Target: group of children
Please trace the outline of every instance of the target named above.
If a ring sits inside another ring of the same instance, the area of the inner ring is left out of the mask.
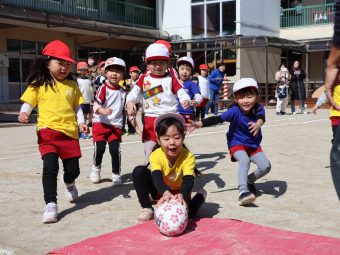
[[[113,185],[122,185],[120,173],[120,145],[122,133],[123,114],[125,107],[130,121],[137,128],[136,115],[140,103],[143,113],[143,121],[142,140],[144,144],[145,164],[136,167],[132,173],[135,188],[142,210],[138,217],[139,221],[151,220],[154,216],[151,199],[158,200],[158,205],[171,199],[175,199],[188,206],[190,219],[195,216],[206,197],[206,191],[202,191],[193,196],[191,194],[195,178],[199,173],[195,167],[195,157],[184,145],[185,134],[195,129],[224,122],[230,122],[227,139],[232,161],[239,161],[238,179],[239,199],[240,205],[247,205],[254,202],[256,197],[255,181],[270,172],[270,164],[262,150],[260,144],[262,139],[261,128],[265,120],[265,109],[258,103],[259,95],[256,81],[250,78],[244,78],[234,84],[235,105],[221,115],[195,121],[193,107],[198,106],[207,100],[206,96],[190,78],[194,67],[194,61],[189,57],[180,58],[177,63],[179,74],[169,65],[170,58],[168,44],[161,42],[155,42],[146,49],[145,58],[148,69],[138,78],[128,95],[118,83],[125,78],[126,65],[122,59],[114,57],[107,59],[104,64],[105,79],[98,88],[94,99],[92,132],[94,145],[93,165],[90,174],[91,181],[95,183],[100,182],[101,165],[107,142],[112,160],[112,177]],[[86,124],[82,105],[86,103],[77,84],[70,76],[71,64],[75,62],[67,45],[57,40],[47,44],[43,51],[44,58],[36,60],[31,73],[28,78],[28,87],[20,99],[23,103],[18,119],[22,123],[26,123],[33,107],[39,107],[37,126],[38,143],[43,163],[43,183],[45,206],[42,221],[47,224],[58,221],[57,194],[58,157],[63,161],[64,172],[61,179],[65,193],[70,202],[75,201],[79,195],[74,181],[79,175],[79,160],[81,153],[78,138],[78,131],[86,134],[90,131]],[[259,168],[248,175],[250,162],[254,162]]]

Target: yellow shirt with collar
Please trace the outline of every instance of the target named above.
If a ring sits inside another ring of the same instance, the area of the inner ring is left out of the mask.
[[[187,149],[183,147],[182,151],[179,154],[177,159],[175,163],[171,168],[169,165],[169,161],[166,156],[161,147],[152,152],[150,156],[150,160],[151,172],[159,169],[162,173],[164,182],[168,185],[171,190],[180,190],[182,183],[182,177],[186,175],[190,175],[195,176],[194,170],[195,168],[195,156]]]
[[[333,96],[335,102],[339,105],[340,105],[340,84],[334,87]],[[332,107],[330,109],[330,117],[340,117],[340,111],[337,110]]]
[[[65,80],[61,82],[56,81],[56,84],[52,87],[43,85],[38,87],[28,86],[28,87],[20,99],[20,100],[29,104],[34,107],[38,106],[38,112],[37,129],[48,128],[59,131],[72,138],[78,139],[78,127],[75,110],[74,109],[84,102],[82,95],[76,82],[72,80]]]

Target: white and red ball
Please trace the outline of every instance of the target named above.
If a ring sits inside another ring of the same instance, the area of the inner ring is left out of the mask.
[[[175,236],[179,235],[184,232],[187,226],[188,222],[188,211],[185,205],[181,204],[178,200],[172,199],[168,202],[165,202],[155,210],[155,221],[161,234],[168,236]]]

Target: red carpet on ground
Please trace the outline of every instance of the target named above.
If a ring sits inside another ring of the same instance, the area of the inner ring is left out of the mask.
[[[58,255],[94,255],[98,254],[105,255],[130,254],[165,254],[169,255],[174,254],[210,254],[220,254],[243,255],[247,254],[256,255],[298,255],[303,254],[314,255],[336,255],[340,254],[340,239],[303,233],[286,231],[235,220],[225,219],[218,219],[204,218],[190,223],[186,231],[181,236],[175,237],[167,237],[160,234],[153,220],[143,224],[139,224],[128,228],[85,240],[81,242],[54,250],[49,254]]]

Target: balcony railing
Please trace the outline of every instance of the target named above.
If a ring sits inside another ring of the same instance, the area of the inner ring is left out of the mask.
[[[115,0],[0,0],[0,3],[7,4],[13,6],[41,11],[82,18],[82,19],[100,21],[98,22],[112,23],[124,25],[130,25],[149,28],[156,28],[155,15],[155,9],[153,8],[123,2]]]
[[[317,5],[302,7],[304,6],[296,7],[297,8],[282,9],[280,14],[281,18],[281,27],[284,28],[288,27],[305,26],[310,26],[318,24],[328,24],[334,22],[334,15],[335,7],[334,2],[330,4]]]

